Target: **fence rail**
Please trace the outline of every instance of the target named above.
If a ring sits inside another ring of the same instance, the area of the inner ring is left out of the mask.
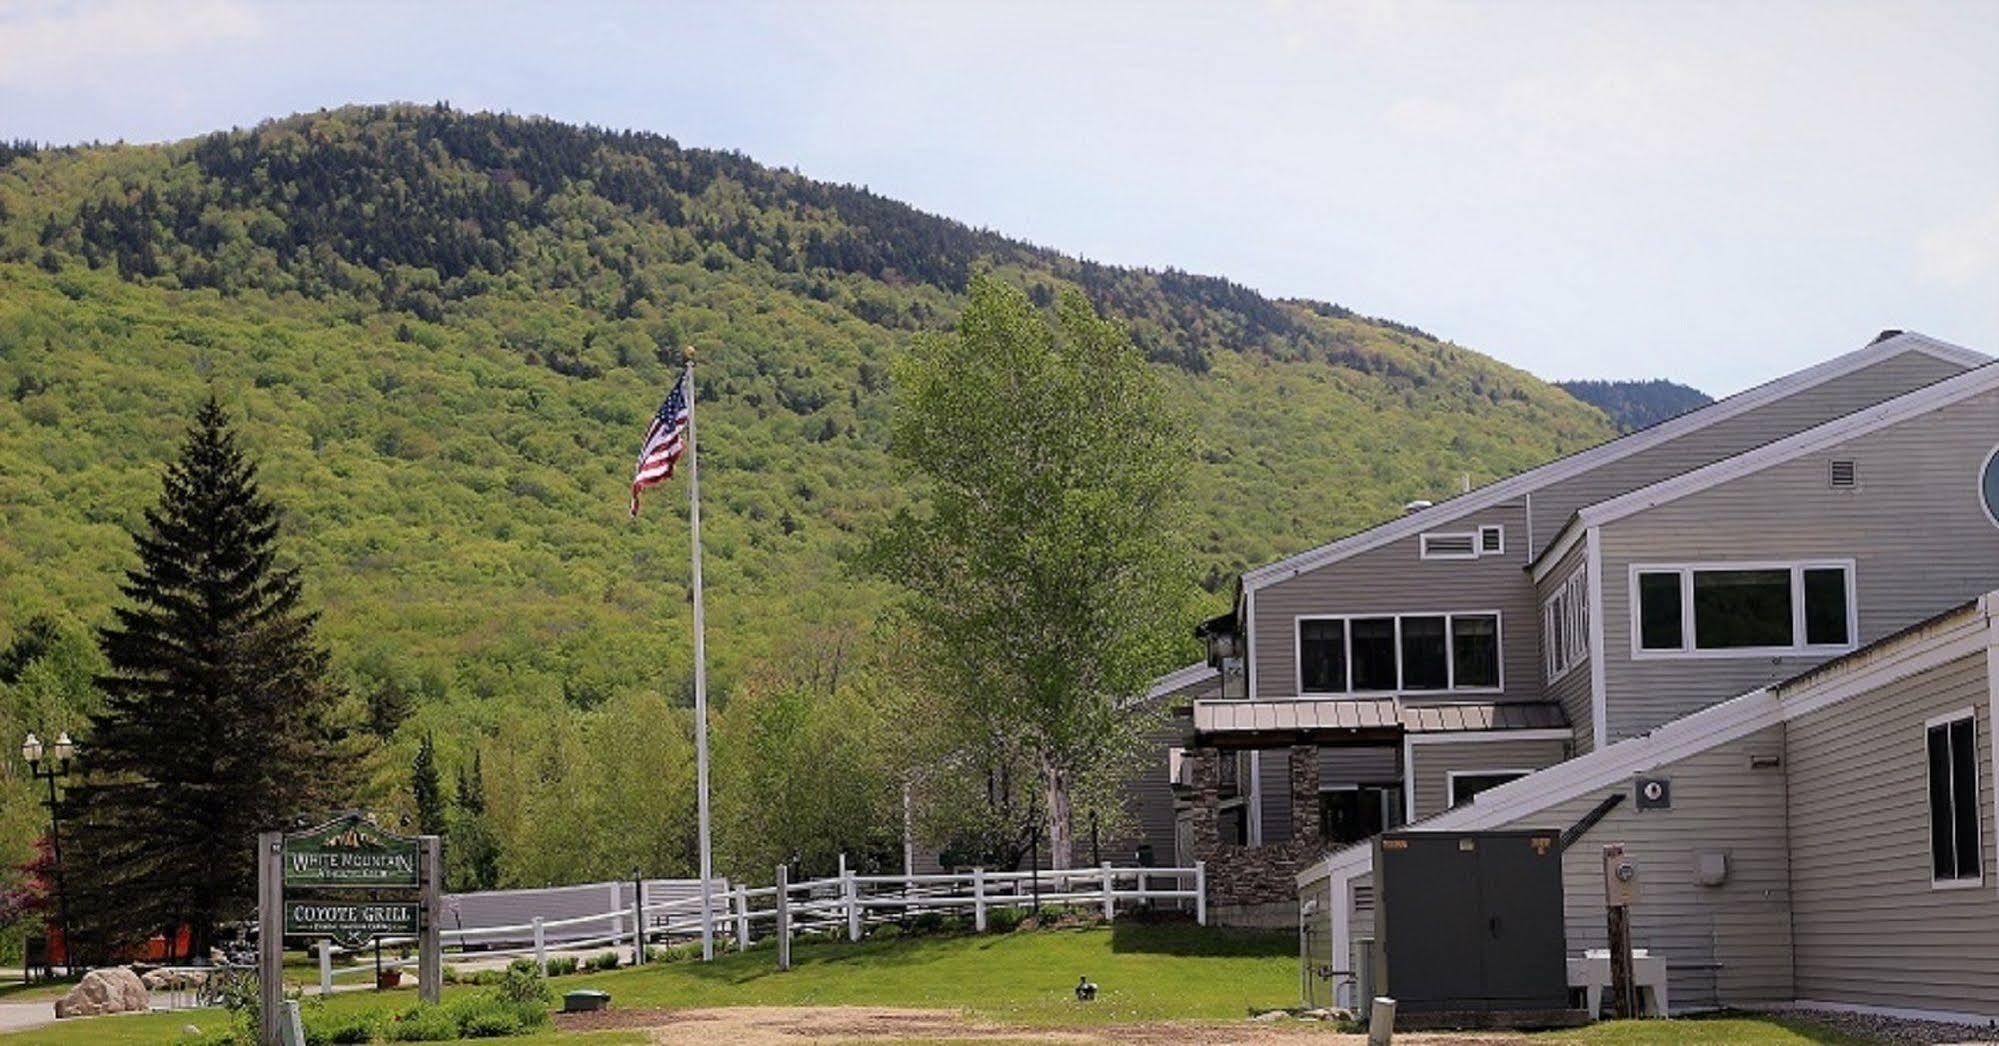
[[[992,911],[1050,906],[1091,908],[1110,921],[1125,912],[1166,904],[1192,911],[1199,924],[1207,921],[1205,864],[1182,868],[1117,867],[1113,865],[1033,872],[972,871],[905,875],[862,875],[847,871],[832,877],[791,882],[781,867],[772,886],[753,887],[715,880],[705,920],[698,881],[662,881],[676,897],[642,901],[636,891],[627,899],[615,889],[601,896],[617,902],[607,910],[577,912],[570,902],[558,917],[533,916],[522,921],[444,929],[444,951],[463,962],[529,956],[546,972],[550,952],[629,947],[634,962],[644,962],[647,945],[700,939],[706,934],[741,951],[775,935],[778,967],[789,969],[791,941],[804,936],[840,936],[859,941],[868,926],[929,914],[969,914],[976,930],[985,931]],[[335,956],[362,954],[322,944],[318,954],[321,992],[332,992],[334,979],[373,972],[375,965],[335,966]],[[516,891],[508,899],[511,912],[533,909],[531,891]],[[413,938],[388,938],[378,942],[382,949],[400,950],[415,943]],[[414,958],[382,959],[384,971],[414,964]],[[550,892],[598,890],[610,883]]]

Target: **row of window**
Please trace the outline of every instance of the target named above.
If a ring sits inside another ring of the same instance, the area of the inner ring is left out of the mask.
[[[1562,677],[1587,657],[1589,617],[1586,575],[1580,568],[1557,589],[1543,607],[1543,634],[1545,646],[1546,678],[1551,683]]]
[[[1301,617],[1296,621],[1300,692],[1311,694],[1369,692],[1498,690],[1501,686],[1500,615],[1494,612],[1336,617]]]

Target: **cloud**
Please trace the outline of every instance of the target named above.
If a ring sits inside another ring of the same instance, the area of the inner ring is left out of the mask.
[[[1962,220],[1932,229],[1920,237],[1917,244],[1917,273],[1924,280],[1953,287],[1961,287],[1989,279],[1999,280],[1999,199],[1995,199],[1987,208]]]
[[[0,0],[0,87],[75,89],[103,80],[127,63],[152,58],[180,55],[208,46],[252,40],[262,34],[263,21],[258,11],[236,0],[182,0],[175,2],[140,0],[104,0],[49,4],[23,0]]]

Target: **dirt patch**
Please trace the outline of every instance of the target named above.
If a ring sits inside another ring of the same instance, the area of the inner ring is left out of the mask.
[[[915,1040],[928,1042],[1002,1044],[1139,1044],[1143,1046],[1253,1046],[1311,1035],[1315,1046],[1361,1046],[1365,1036],[1332,1034],[1325,1025],[1314,1022],[1166,1022],[1084,1027],[1035,1027],[1002,1025],[973,1019],[952,1010],[830,1006],[826,1007],[742,1007],[674,1010],[617,1010],[557,1016],[558,1026],[566,1030],[651,1029],[653,1043],[676,1046],[725,1042],[742,1046],[808,1046],[812,1044],[861,1044]],[[1517,1035],[1403,1035],[1397,1042],[1435,1045],[1519,1043]]]

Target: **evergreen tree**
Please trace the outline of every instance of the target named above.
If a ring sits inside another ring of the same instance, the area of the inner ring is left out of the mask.
[[[421,834],[443,835],[446,828],[446,814],[440,776],[435,759],[434,738],[427,732],[421,739],[411,772],[411,790],[416,810],[417,821]]]
[[[238,447],[226,414],[212,398],[201,409],[178,458],[165,472],[161,498],[134,539],[140,562],[120,587],[126,602],[98,638],[110,669],[96,680],[106,699],[81,740],[82,782],[68,794],[68,823],[78,826],[74,847],[67,853],[72,911],[84,942],[100,947],[186,926],[197,957],[206,955],[218,923],[250,914],[255,890],[254,835],[349,798],[336,686],[328,678],[326,653],[315,637],[316,614],[303,609],[297,570],[276,563],[279,508],[259,492],[255,467]]]
[[[480,752],[475,747],[470,764],[460,763],[455,806],[451,818],[446,866],[448,883],[451,889],[459,891],[493,889],[499,885],[499,845],[485,818],[486,805]]]

